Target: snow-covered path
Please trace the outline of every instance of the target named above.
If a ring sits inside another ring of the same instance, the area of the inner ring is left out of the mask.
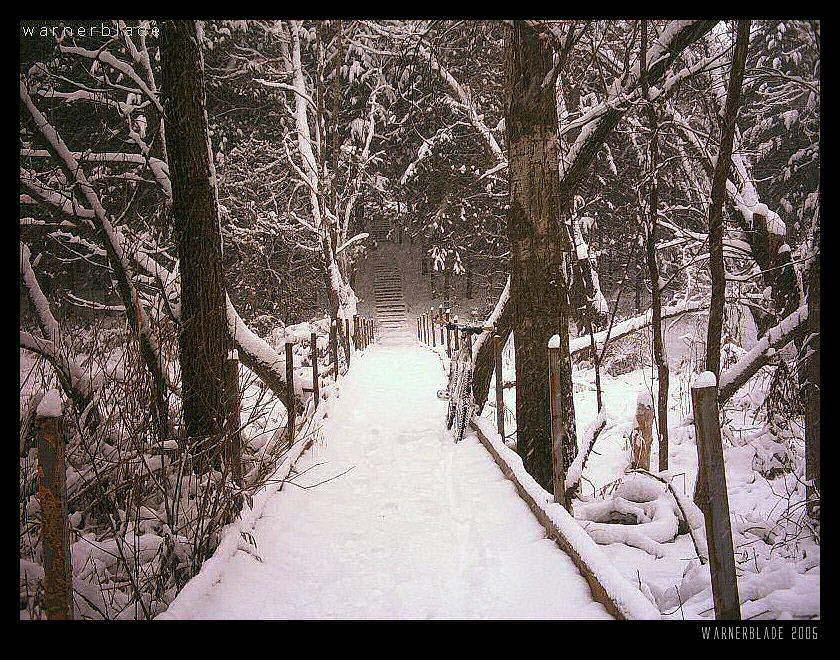
[[[593,601],[588,585],[570,559],[555,546],[473,434],[456,446],[443,428],[444,404],[434,392],[445,384],[439,358],[413,341],[402,344],[374,346],[354,362],[331,416],[325,421],[323,445],[313,447],[298,463],[296,485],[287,484],[267,504],[254,532],[259,558],[240,550],[230,560],[222,578],[191,608],[190,618],[339,619],[509,618],[608,618],[603,606]]]

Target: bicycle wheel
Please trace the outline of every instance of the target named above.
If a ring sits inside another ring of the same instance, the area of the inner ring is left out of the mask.
[[[454,423],[455,433],[455,442],[458,443],[462,440],[469,422],[472,415],[474,405],[472,391],[473,365],[470,363],[464,365],[463,372],[461,378],[461,386]]]

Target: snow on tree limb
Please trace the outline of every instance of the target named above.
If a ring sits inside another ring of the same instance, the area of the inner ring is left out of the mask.
[[[31,265],[29,247],[20,242],[20,274],[27,294],[34,308],[37,319],[44,335],[43,339],[21,329],[19,342],[21,347],[44,357],[53,368],[65,392],[74,402],[79,411],[85,410],[91,402],[95,388],[93,381],[77,360],[71,360],[69,351],[61,345],[61,341],[59,325],[52,312],[48,301],[42,290]],[[96,416],[90,416],[89,420],[93,421]]]
[[[622,85],[616,82],[608,97],[577,120],[565,125],[561,130],[561,135],[579,126],[582,130],[563,158],[564,162],[561,190],[575,184],[588,166],[609,134],[631,105],[632,99],[639,93],[641,81],[640,65],[637,61]],[[649,85],[654,85],[660,81],[669,66],[678,58],[682,51],[712,29],[716,21],[671,21],[665,27],[660,36],[646,52],[648,67],[644,75]]]
[[[117,283],[117,287],[127,311],[127,316],[140,343],[144,361],[155,381],[161,407],[165,391],[172,388],[167,370],[161,356],[159,347],[153,334],[147,313],[133,281],[133,270],[128,256],[123,235],[115,229],[98,196],[79,163],[56,130],[36,106],[29,95],[25,79],[20,77],[20,97],[41,136],[45,139],[68,178],[83,195],[94,215],[88,221],[102,236]]]
[[[610,331],[606,330],[595,333],[594,337],[596,345],[600,346],[606,341],[611,341],[639,330],[650,325],[652,321],[652,310],[648,309],[643,314],[629,318],[614,325]],[[692,301],[662,308],[662,320],[702,310],[708,307],[708,302]],[[590,338],[588,334],[570,339],[569,348],[571,354],[582,352],[590,348]]]
[[[807,305],[803,305],[770,330],[744,355],[731,367],[722,373],[719,379],[719,402],[723,403],[733,396],[739,389],[763,367],[769,363],[774,351],[781,349],[805,331],[807,326],[808,312]]]
[[[169,178],[169,172],[167,163],[160,159],[146,156],[142,154],[115,152],[72,152],[72,156],[78,161],[101,163],[124,163],[136,165],[148,166],[155,178],[168,197],[171,198],[171,186]],[[21,157],[52,157],[48,150],[22,149],[20,153]]]

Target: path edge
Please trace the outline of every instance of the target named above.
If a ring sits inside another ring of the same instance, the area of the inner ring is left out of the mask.
[[[201,600],[222,578],[229,562],[241,548],[242,536],[243,532],[249,534],[253,532],[257,523],[262,516],[268,500],[282,490],[286,478],[299,460],[312,446],[316,438],[316,433],[310,433],[307,437],[293,445],[271,478],[275,482],[265,486],[254,495],[252,508],[245,504],[239,517],[223,528],[220,534],[221,539],[212,556],[203,563],[199,571],[183,586],[167,609],[156,616],[154,620],[183,620],[192,618],[192,612]],[[318,418],[311,420],[315,423],[321,424],[325,416],[319,412]]]
[[[620,620],[648,620],[663,619],[660,612],[631,581],[624,577],[595,542],[568,512],[526,472],[518,454],[504,444],[490,421],[475,417],[469,422],[478,438],[507,479],[513,483],[520,497],[527,505],[549,536],[572,560],[588,583],[594,599],[605,607],[609,614]]]

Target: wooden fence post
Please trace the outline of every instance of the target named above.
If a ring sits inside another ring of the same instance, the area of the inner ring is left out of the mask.
[[[454,349],[457,353],[460,349],[460,331],[456,330],[452,332],[454,339]],[[454,318],[454,322],[457,327],[458,324],[458,318],[457,314]]]
[[[58,390],[50,390],[43,398],[36,411],[36,440],[38,460],[38,474],[37,487],[38,499],[41,510],[41,530],[44,576],[44,608],[48,620],[67,620],[73,618],[73,592],[66,496],[65,440],[62,419],[63,408]]]
[[[434,327],[434,309],[432,306],[429,313],[429,329],[431,336],[431,344],[433,348],[437,346],[436,337],[436,330]]]
[[[353,315],[353,346],[355,350],[359,350],[360,346],[359,338],[358,321],[358,315]]]
[[[345,318],[344,321],[345,331],[345,335],[347,338],[349,351],[348,352],[348,368],[349,366],[349,362],[350,354],[352,354],[352,349],[350,331],[350,323],[348,318]]]
[[[716,620],[741,620],[741,615],[735,566],[728,498],[719,419],[718,390],[713,372],[706,372],[697,377],[692,387],[692,396],[698,456],[698,480],[702,476],[705,487],[705,500],[701,508],[704,512],[708,546],[712,589]]]
[[[330,326],[330,347],[334,372],[334,381],[338,379],[339,366],[338,359],[338,343],[337,320],[332,318]]]
[[[497,429],[500,437],[504,440],[505,434],[504,412],[505,408],[503,393],[504,393],[504,388],[502,372],[502,355],[503,347],[500,335],[494,333],[493,340],[495,383],[496,413]]]
[[[442,348],[445,343],[444,336],[445,328],[442,323],[440,326],[440,344]],[[445,318],[444,314],[443,305],[441,304],[438,309],[438,321],[443,322]]]
[[[295,399],[294,376],[293,343],[287,342],[285,346],[286,371],[287,385],[287,436],[289,447],[294,442],[296,415]]]
[[[451,347],[451,332],[449,328],[450,318],[450,311],[448,308],[445,313],[446,333],[446,346],[447,355],[450,359],[452,354]],[[443,338],[442,341],[443,344]]]
[[[317,410],[320,398],[320,387],[317,342],[317,336],[315,332],[312,332],[310,337],[311,349],[312,374],[313,378],[313,387],[314,409]]]
[[[227,446],[226,459],[232,480],[238,486],[242,487],[242,467],[241,422],[240,416],[241,408],[241,401],[239,375],[239,357],[237,349],[233,349],[229,352],[225,367],[226,387],[230,397],[227,409],[226,426],[225,433],[227,440]],[[241,506],[237,506],[237,512]]]
[[[550,400],[550,414],[551,430],[554,501],[560,504],[565,508],[569,508],[565,495],[565,472],[563,452],[563,446],[565,438],[565,427],[560,414],[562,407],[561,402],[562,392],[560,380],[560,347],[549,344],[549,378]]]

